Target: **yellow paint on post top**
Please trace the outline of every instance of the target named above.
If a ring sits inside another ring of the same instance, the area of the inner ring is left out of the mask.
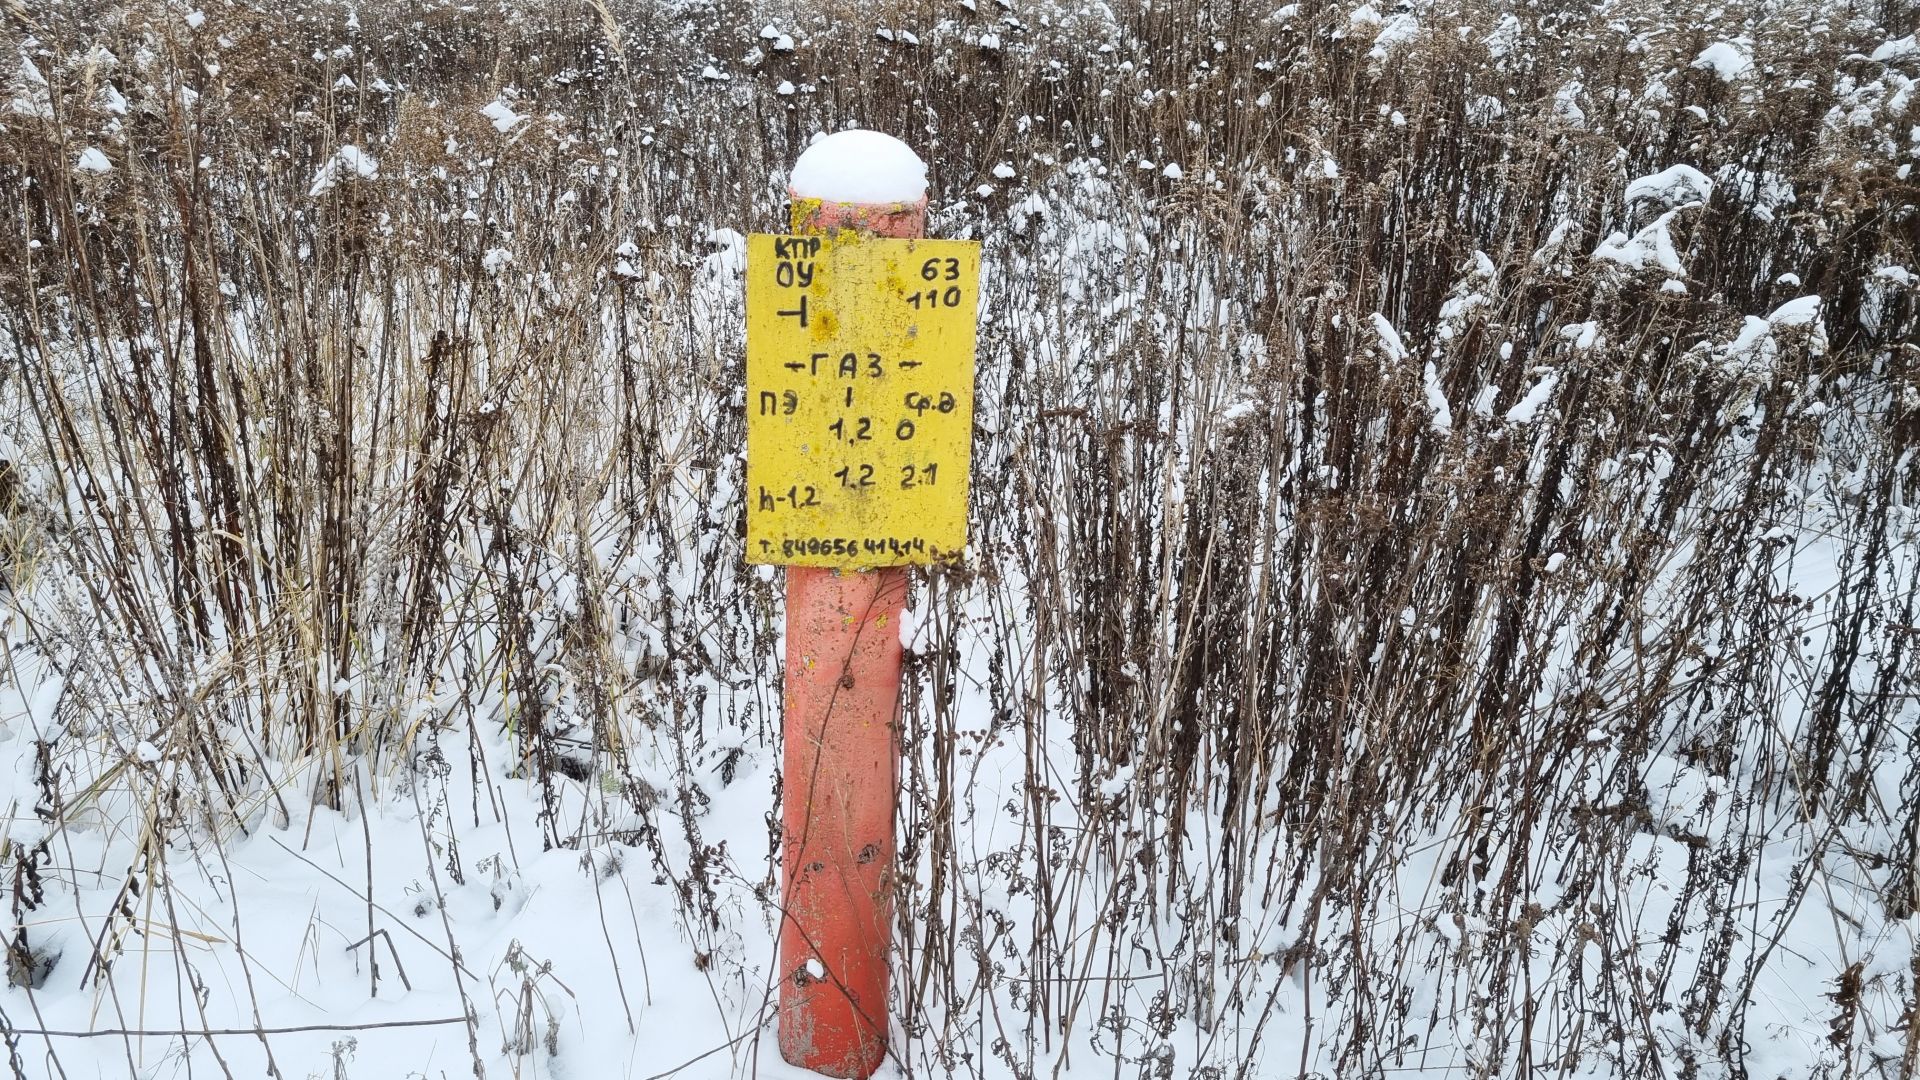
[[[756,234],[749,238],[746,295],[747,339],[747,557],[749,562],[856,569],[952,561],[964,549],[972,424],[979,245],[967,241],[877,238],[843,229],[830,235],[788,236]]]

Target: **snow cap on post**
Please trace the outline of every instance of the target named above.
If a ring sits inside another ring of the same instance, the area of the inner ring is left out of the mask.
[[[818,138],[803,152],[793,169],[789,184],[792,223],[797,232],[852,227],[881,235],[910,236],[923,234],[927,197],[926,165],[907,144],[889,135],[864,129],[851,129]]]

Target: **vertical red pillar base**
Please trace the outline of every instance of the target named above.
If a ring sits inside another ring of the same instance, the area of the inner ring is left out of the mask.
[[[908,586],[904,567],[857,573],[789,566],[784,697],[783,873],[785,903],[780,942],[779,1046],[785,1061],[831,1076],[863,1079],[877,1070],[886,1057],[889,1008],[887,998],[892,912],[893,829],[898,787],[898,712],[901,653],[899,622]]]

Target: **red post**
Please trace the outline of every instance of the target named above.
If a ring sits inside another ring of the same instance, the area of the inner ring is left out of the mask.
[[[901,566],[861,572],[787,566],[787,616],[783,714],[783,916],[780,943],[779,1047],[785,1061],[826,1075],[865,1079],[886,1059],[889,1016],[888,997],[899,746],[897,727],[901,671],[899,620],[906,598],[907,574]],[[913,239],[924,235],[926,201],[873,205],[824,202],[795,195],[792,202],[792,228],[799,234],[853,228],[881,236]]]

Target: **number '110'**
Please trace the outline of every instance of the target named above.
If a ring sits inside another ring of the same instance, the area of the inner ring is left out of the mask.
[[[917,309],[924,308],[957,307],[961,304],[962,295],[960,287],[955,285],[942,289],[934,288],[906,295],[907,302]]]

